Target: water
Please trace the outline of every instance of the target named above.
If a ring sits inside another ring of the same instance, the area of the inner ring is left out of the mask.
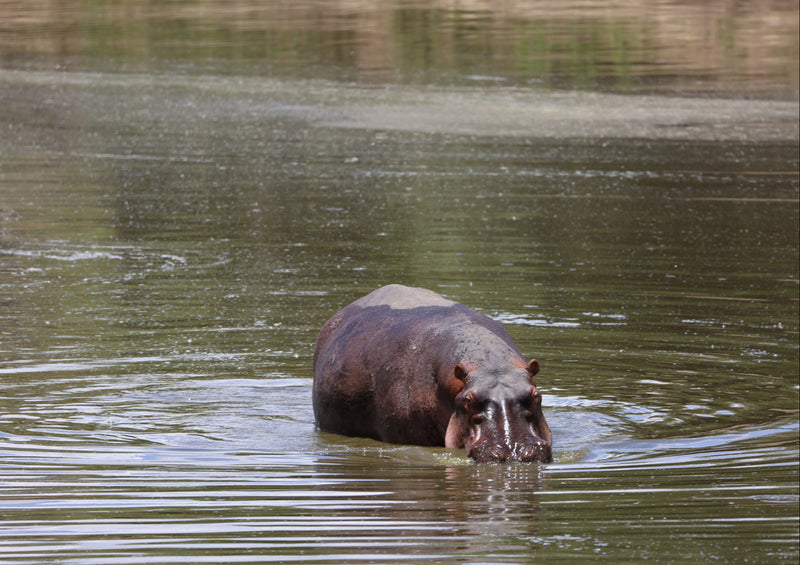
[[[712,4],[701,21],[716,26],[704,56],[697,55],[697,19],[680,26],[683,7],[660,1],[605,11],[590,2],[580,17],[566,8],[538,20],[518,6],[434,10],[404,2],[372,8],[300,2],[282,7],[110,3],[99,9],[0,6],[0,226],[0,561],[7,563],[430,562],[511,563],[543,561],[792,563],[798,559],[798,122],[796,72],[796,7]],[[318,328],[340,307],[389,281],[432,288],[502,321],[525,354],[539,358],[546,415],[554,436],[554,463],[545,465],[475,465],[459,451],[390,445],[316,432],[310,402],[312,348]],[[625,76],[608,73],[609,37],[617,37],[618,54]],[[553,47],[535,56],[510,46],[536,43]],[[671,33],[687,39],[684,49],[667,45]],[[764,49],[745,49],[757,33]]]

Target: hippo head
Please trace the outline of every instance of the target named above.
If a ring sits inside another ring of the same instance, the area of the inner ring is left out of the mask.
[[[534,358],[526,368],[515,368],[495,371],[479,369],[468,371],[458,364],[455,368],[453,376],[464,385],[455,397],[455,408],[447,428],[445,443],[446,447],[463,447],[471,458],[478,462],[550,462],[552,458],[551,446],[552,436],[543,414],[541,404],[541,395],[532,379],[540,367]]]

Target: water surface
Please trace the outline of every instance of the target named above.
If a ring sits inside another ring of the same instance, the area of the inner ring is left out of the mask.
[[[635,69],[628,81],[609,81],[562,68],[566,82],[538,70],[523,80],[512,59],[487,47],[530,36],[531,16],[486,8],[431,11],[409,3],[377,10],[415,53],[424,37],[453,36],[478,50],[471,60],[489,69],[501,58],[502,81],[475,78],[475,69],[406,59],[379,79],[362,64],[324,61],[335,36],[350,47],[361,42],[336,31],[351,25],[362,33],[383,29],[335,17],[315,3],[297,3],[298,17],[271,11],[299,35],[298,60],[255,64],[256,55],[234,50],[250,43],[247,22],[265,39],[267,18],[246,2],[227,14],[188,2],[167,13],[143,1],[140,13],[107,6],[107,19],[91,18],[80,9],[28,11],[3,32],[0,86],[0,558],[4,563],[431,562],[522,563],[536,561],[793,563],[798,557],[798,111],[790,76],[768,70],[788,68],[796,51],[766,48],[761,72],[740,72],[707,60],[719,79],[702,81],[703,97],[678,85],[697,84],[695,67],[676,58],[676,79],[665,84]],[[545,412],[555,438],[553,464],[476,466],[459,451],[388,445],[316,432],[310,403],[311,359],[317,330],[338,308],[390,281],[428,287],[502,321],[525,354],[540,359]],[[554,25],[547,41],[560,44],[607,31],[602,22],[569,20],[577,29]],[[774,17],[747,4],[729,24],[745,36]],[[39,42],[26,35],[53,21],[73,22]],[[641,14],[625,12],[625,29],[661,25]],[[315,63],[306,46],[327,37]],[[732,85],[745,85],[751,100],[729,95]],[[632,59],[650,52],[633,45],[624,52]],[[664,15],[680,13],[669,3],[656,3]],[[710,4],[710,22],[728,4]],[[242,26],[221,41],[233,20]],[[769,37],[785,38],[778,24]]]

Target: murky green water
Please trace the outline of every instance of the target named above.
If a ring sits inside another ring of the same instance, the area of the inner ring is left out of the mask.
[[[797,6],[708,3],[699,21],[668,1],[532,15],[529,4],[426,6],[415,3],[331,4],[100,3],[51,6],[0,6],[0,559],[3,563],[440,562],[501,563],[604,561],[793,563],[799,556],[798,421],[798,206]],[[458,451],[390,445],[317,433],[310,400],[312,347],[319,327],[341,306],[389,281],[429,287],[503,321],[525,354],[539,358],[546,416],[554,434],[554,463],[545,465],[475,465]]]

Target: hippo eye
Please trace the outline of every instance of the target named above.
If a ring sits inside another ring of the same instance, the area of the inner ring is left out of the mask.
[[[473,392],[469,392],[463,396],[463,406],[466,411],[471,411],[475,409],[477,404],[477,398]]]
[[[528,392],[523,399],[522,402],[523,405],[528,406],[534,408],[541,402],[541,395],[535,387],[531,387]]]
[[[463,403],[464,408],[472,424],[476,425],[482,423],[485,419],[485,415],[483,414],[484,408],[484,404],[473,392],[469,392],[464,396]]]
[[[541,400],[541,396],[539,392],[535,387],[531,387],[528,393],[523,399],[521,403],[524,409],[524,413],[527,420],[531,421],[534,419],[537,412],[540,408]]]

